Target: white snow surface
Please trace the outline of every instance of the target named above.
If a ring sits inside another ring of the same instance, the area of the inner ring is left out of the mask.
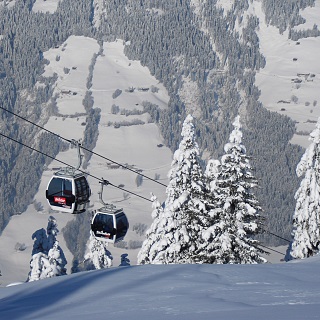
[[[33,6],[32,10],[35,12],[45,12],[54,13],[56,10],[58,6],[58,3],[63,0],[36,0]]]
[[[50,61],[50,64],[46,66],[44,76],[48,77],[57,74],[58,78],[55,89],[54,94],[58,95],[57,102],[58,112],[65,115],[71,115],[77,113],[81,113],[85,112],[82,102],[83,99],[87,90],[86,85],[88,74],[88,68],[91,62],[94,53],[98,54],[99,46],[96,40],[82,36],[70,36],[64,44],[57,48],[50,49],[49,51],[44,53],[44,57]],[[69,73],[65,75],[64,68],[70,69]],[[73,134],[73,130],[71,130],[71,134]],[[54,131],[53,128],[49,129]],[[60,134],[64,137],[63,133]]]
[[[160,320],[169,319],[193,319],[246,320],[250,319],[269,320],[284,320],[319,319],[320,303],[320,260],[318,256],[297,263],[254,265],[151,265],[124,267],[85,272],[18,285],[0,289],[0,319],[21,319],[25,320],[50,319],[127,319],[135,320],[146,319]]]
[[[106,12],[105,7],[104,0],[95,0],[93,1],[94,11],[93,22],[95,27],[98,28],[100,24],[100,22],[103,16]]]
[[[319,29],[319,19],[320,5],[320,1],[318,0],[316,0],[315,3],[314,7],[308,7],[301,11],[301,16],[305,18],[306,20],[307,21],[303,24],[299,25],[294,28],[296,30],[303,30],[312,29],[315,23]]]
[[[0,1],[0,5],[2,5],[6,6],[10,8],[10,7],[14,6],[16,1],[14,0],[2,0],[4,1]]]
[[[224,15],[228,14],[226,13],[231,10],[233,5],[235,1],[236,0],[217,0],[217,6],[219,6],[223,8],[224,10]]]

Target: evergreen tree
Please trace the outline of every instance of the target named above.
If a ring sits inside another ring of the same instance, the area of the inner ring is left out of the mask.
[[[204,220],[205,224],[203,229],[199,236],[199,247],[197,253],[197,259],[203,263],[214,263],[215,259],[215,252],[214,248],[215,244],[212,240],[211,233],[215,224],[218,220],[220,211],[218,206],[217,185],[217,180],[219,176],[221,169],[221,164],[219,160],[210,159],[207,164],[204,176],[205,180],[206,193],[207,207],[208,214],[206,219]],[[205,231],[209,229],[209,232]]]
[[[43,228],[38,230],[32,235],[32,239],[34,239],[34,242],[32,254],[32,258],[30,262],[30,270],[27,281],[29,282],[51,277],[58,276],[66,274],[66,267],[67,262],[63,252],[56,238],[58,232],[56,219],[51,216],[48,218],[47,233]]]
[[[89,251],[88,252],[85,256],[85,260],[84,262],[86,271],[87,270],[93,270],[107,268],[111,267],[113,258],[110,252],[107,250],[108,244],[107,242],[97,240],[91,233],[90,236],[88,247]]]
[[[300,259],[312,256],[319,252],[320,236],[320,231],[319,227],[320,223],[320,192],[319,179],[320,165],[319,161],[320,153],[320,117],[316,125],[316,129],[311,132],[309,140],[312,142],[303,155],[297,167],[296,172],[298,177],[303,177],[300,186],[295,195],[296,203],[295,211],[293,217],[293,231],[292,233],[293,239],[291,247],[291,257]]]
[[[227,263],[237,264],[252,263],[262,263],[267,261],[259,255],[265,251],[257,247],[259,242],[253,239],[254,235],[260,232],[260,223],[261,224],[259,212],[261,209],[256,198],[251,190],[257,186],[257,181],[253,175],[245,147],[242,143],[242,135],[239,115],[237,116],[233,124],[235,129],[230,134],[229,142],[224,146],[225,154],[221,160],[221,170],[218,174],[213,191],[215,202],[211,207],[209,214],[212,224],[211,226],[203,230],[202,235],[204,241],[200,249],[199,254],[203,262],[224,264]]]
[[[39,252],[33,255],[30,263],[30,267],[31,269],[28,276],[28,282],[36,281],[42,279],[46,278],[46,267],[49,263],[47,255],[41,252]]]
[[[175,151],[173,160],[169,174],[170,181],[166,190],[167,196],[163,212],[158,205],[154,204],[154,211],[159,212],[159,215],[147,234],[147,242],[145,243],[139,256],[139,263],[161,263],[165,264],[176,263],[193,263],[198,262],[195,253],[198,246],[198,237],[206,212],[206,207],[204,201],[204,190],[203,175],[199,159],[199,149],[195,140],[195,136],[192,116],[188,115],[184,122],[181,135],[183,136],[178,149]]]
[[[158,243],[161,239],[166,222],[165,218],[164,220],[163,208],[155,195],[151,192],[151,198],[153,210],[151,216],[152,214],[153,221],[150,227],[146,232],[146,237],[138,254],[138,264],[145,264],[152,263],[157,254]]]
[[[220,161],[218,160],[210,159],[207,164],[205,172],[205,176],[206,188],[209,193],[213,194],[216,187],[216,181],[220,171],[221,165]]]
[[[58,235],[59,231],[57,227],[57,223],[56,219],[52,216],[51,215],[48,219],[47,232],[47,236],[48,248],[53,248],[54,245],[56,241],[56,236]]]
[[[55,241],[52,248],[49,250],[48,254],[48,258],[50,266],[52,270],[50,274],[50,277],[57,276],[66,275],[66,270],[65,265],[66,267],[67,262],[65,257],[63,251],[62,251],[58,241]]]

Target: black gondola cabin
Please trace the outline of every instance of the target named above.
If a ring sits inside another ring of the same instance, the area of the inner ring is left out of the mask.
[[[86,176],[82,173],[68,174],[63,170],[62,170],[55,173],[49,182],[46,192],[46,197],[50,206],[52,210],[69,213],[80,213],[85,211],[89,203],[91,192]]]
[[[99,209],[94,215],[91,224],[91,230],[94,236],[98,240],[105,241],[111,243],[115,243],[121,241],[125,236],[127,232],[129,227],[129,223],[125,214],[122,209],[115,209],[115,207],[110,206],[108,207],[104,207]]]

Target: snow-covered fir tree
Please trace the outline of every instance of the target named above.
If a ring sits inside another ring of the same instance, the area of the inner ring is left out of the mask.
[[[56,240],[52,247],[49,251],[48,254],[48,258],[50,266],[52,269],[50,276],[50,277],[57,276],[66,275],[66,269],[65,267],[67,263],[65,256],[59,245],[59,242]]]
[[[216,223],[219,218],[217,206],[218,201],[217,192],[217,180],[219,176],[221,169],[221,164],[219,160],[211,159],[207,163],[205,170],[204,177],[206,192],[206,204],[208,213],[206,218],[203,229],[199,235],[199,246],[197,252],[197,259],[203,263],[214,263],[214,257],[212,257],[214,250],[208,249],[212,246],[211,239],[211,234],[212,228],[209,233],[203,231],[207,230]]]
[[[319,252],[320,238],[320,165],[320,118],[319,118],[315,128],[310,135],[309,140],[312,142],[303,155],[297,167],[296,172],[299,177],[303,177],[300,186],[295,195],[296,203],[295,211],[293,217],[293,233],[292,231],[293,240],[291,244],[291,257],[300,259],[312,256]]]
[[[245,147],[242,143],[242,134],[239,115],[237,116],[233,124],[234,128],[230,135],[229,142],[224,146],[225,154],[221,160],[221,168],[212,186],[212,197],[215,202],[211,204],[211,209],[209,213],[212,225],[202,231],[202,236],[205,241],[200,247],[199,254],[203,262],[224,264],[229,263],[233,264],[256,263],[262,263],[267,261],[260,255],[265,251],[258,247],[259,242],[252,237],[261,231],[261,222],[259,212],[261,209],[255,196],[251,190],[257,186],[257,180],[253,175]]]
[[[221,169],[221,164],[219,160],[210,159],[207,164],[205,172],[205,178],[206,188],[209,193],[213,193],[216,187],[216,182]]]
[[[103,241],[97,240],[91,233],[90,236],[88,246],[88,251],[85,257],[84,265],[86,270],[93,270],[107,268],[111,267],[113,263],[113,258],[111,254],[108,250],[108,243]]]
[[[66,270],[65,266],[67,262],[63,253],[59,245],[58,241],[56,241],[51,249],[49,250],[48,255],[42,252],[37,253],[33,255],[30,264],[31,269],[27,281],[30,282],[52,277],[66,275]]]
[[[195,141],[195,135],[193,121],[193,117],[189,114],[184,121],[181,135],[183,136],[178,149],[175,151],[173,160],[169,174],[169,183],[166,190],[167,196],[164,210],[160,209],[159,205],[154,204],[154,214],[158,215],[150,229],[147,233],[147,238],[139,255],[139,263],[161,263],[165,264],[176,263],[194,263],[198,262],[195,252],[198,246],[198,236],[201,230],[203,221],[206,214],[206,207],[204,201],[204,190],[203,173],[200,165],[198,144]]]
[[[153,221],[150,227],[146,232],[146,237],[138,254],[138,264],[146,264],[153,263],[154,258],[157,256],[158,251],[158,244],[162,237],[163,231],[166,224],[166,220],[164,218],[163,212],[163,208],[155,195],[151,192],[151,196],[152,206],[153,210],[151,215],[153,219]]]
[[[47,237],[48,249],[53,248],[54,245],[56,241],[56,238],[59,232],[56,219],[52,216],[51,215],[48,219],[47,232]]]
[[[29,282],[51,277],[65,275],[66,273],[66,267],[67,262],[63,252],[56,238],[58,232],[56,219],[51,216],[48,219],[47,233],[43,228],[38,230],[32,235],[32,239],[34,239],[34,242],[32,254],[32,258],[30,262],[30,270],[27,281]]]
[[[41,252],[35,253],[32,257],[30,264],[30,270],[27,281],[30,282],[35,281],[46,278],[47,272],[46,273],[46,268],[49,264],[48,258],[47,255]]]

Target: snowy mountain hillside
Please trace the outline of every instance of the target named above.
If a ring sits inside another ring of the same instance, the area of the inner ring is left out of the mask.
[[[143,319],[201,319],[238,320],[256,319],[267,320],[271,319],[282,320],[318,319],[320,307],[319,302],[320,289],[319,258],[315,257],[300,262],[276,265],[151,265],[119,268],[79,273],[0,289],[0,318],[5,319],[58,319],[62,318],[73,319],[101,319],[105,318],[138,320]]]
[[[101,114],[98,137],[93,151],[123,165],[131,167],[152,178],[157,175],[160,182],[165,183],[171,160],[171,151],[165,147],[157,147],[163,142],[158,129],[153,123],[148,123],[148,116],[144,114],[124,115],[111,113],[112,104],[117,103],[120,109],[129,111],[142,110],[141,104],[145,101],[156,103],[166,109],[168,97],[164,88],[152,77],[147,69],[142,67],[137,61],[130,61],[124,56],[122,40],[106,44],[93,69],[93,86],[94,108],[101,108]],[[50,61],[45,70],[44,76],[48,77],[57,73],[54,93],[57,97],[57,114],[49,118],[45,128],[68,139],[83,139],[86,119],[85,112],[82,101],[86,93],[86,87],[89,68],[93,55],[100,50],[96,41],[88,38],[72,36],[58,48],[51,49],[43,55]],[[1,285],[19,281],[25,281],[29,271],[33,241],[31,237],[36,230],[46,227],[49,215],[55,216],[60,232],[70,220],[76,219],[74,215],[51,211],[45,196],[45,191],[50,178],[55,170],[62,165],[54,160],[44,172],[34,201],[22,215],[12,217],[8,225],[1,235],[0,255]],[[151,203],[112,187],[106,187],[103,196],[103,200],[125,210],[129,220],[130,230],[125,240],[127,244],[138,242],[137,248],[118,248],[110,246],[110,250],[114,257],[114,266],[121,264],[121,255],[126,253],[132,265],[136,264],[138,247],[144,238],[133,230],[134,225],[149,225],[151,221]],[[94,155],[85,169],[92,175],[106,179],[113,183],[149,199],[151,190],[163,199],[165,187],[145,179],[140,187],[136,185],[136,174]],[[90,225],[91,211],[102,207],[97,194],[100,189],[99,181],[89,177],[92,193],[90,210],[82,215],[86,217],[87,230]],[[56,158],[73,166],[77,165],[77,153],[74,148],[58,154]],[[58,239],[67,259],[68,274],[71,268],[73,256],[68,250],[62,232],[59,233]],[[139,88],[157,86],[157,93],[139,91]],[[20,251],[15,249],[16,243],[25,244],[26,250]],[[115,99],[111,96],[117,88],[124,92]],[[129,125],[114,126],[116,122],[121,124],[128,121]],[[130,87],[135,88],[134,92],[126,92]],[[85,241],[89,238],[89,233],[83,235]],[[144,124],[135,124],[137,118]],[[68,73],[64,73],[65,68],[71,69]],[[58,62],[56,56],[60,57]]]
[[[264,106],[271,111],[275,111],[288,116],[296,122],[296,132],[291,142],[299,144],[306,148],[309,144],[308,139],[308,135],[314,128],[315,123],[320,115],[318,86],[320,82],[320,70],[317,53],[320,49],[320,37],[310,37],[297,40],[288,39],[288,29],[282,34],[280,34],[278,28],[265,24],[261,5],[258,1],[254,7],[256,14],[260,21],[258,34],[262,53],[266,58],[266,66],[257,73],[256,84],[261,91],[260,99]],[[309,7],[301,12],[302,17],[306,19],[306,22],[294,28],[294,30],[309,30],[313,28],[313,25],[319,22],[318,18],[320,14],[320,1],[316,1],[314,7]]]
[[[266,246],[287,246],[287,239],[291,239],[292,220],[295,204],[294,196],[300,182],[294,171],[308,143],[308,138],[319,115],[319,90],[320,72],[317,57],[320,35],[317,24],[320,11],[320,0],[284,0],[280,2],[267,0],[215,1],[185,0],[149,0],[141,1],[119,0],[82,0],[15,0],[0,2],[0,190],[0,286],[26,280],[33,246],[32,233],[45,227],[51,214],[55,217],[60,231],[58,239],[68,261],[68,274],[81,270],[87,243],[92,212],[101,206],[98,199],[99,179],[108,179],[114,186],[105,187],[104,200],[124,209],[129,219],[130,229],[124,242],[109,249],[114,257],[114,267],[118,267],[124,255],[134,266],[147,228],[151,223],[150,191],[154,193],[162,203],[165,199],[165,186],[145,178],[141,179],[140,173],[166,185],[173,152],[178,146],[181,139],[181,126],[187,114],[192,112],[203,167],[210,158],[219,159],[223,154],[235,117],[239,114],[243,125],[243,140],[259,183],[257,197],[262,208],[267,232],[259,239]],[[84,154],[83,167],[89,174],[92,196],[89,210],[81,215],[69,215],[51,211],[45,198],[45,190],[50,177],[62,164],[49,158],[55,158],[74,166],[77,162],[77,152],[64,141],[31,124],[39,125],[67,139],[82,140],[85,147],[105,158]],[[51,157],[23,147],[21,142]],[[22,120],[18,115],[33,123]],[[281,256],[274,260],[280,262]]]

